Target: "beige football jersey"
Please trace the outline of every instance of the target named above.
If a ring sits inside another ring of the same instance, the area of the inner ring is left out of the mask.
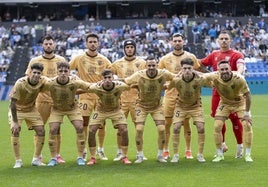
[[[31,65],[35,63],[39,63],[43,64],[44,68],[42,74],[44,76],[49,77],[47,78],[52,78],[56,76],[57,76],[57,63],[60,62],[64,62],[66,61],[64,57],[57,55],[50,59],[46,58],[41,55],[33,58],[32,58],[28,65],[26,72],[26,76],[27,75],[29,74]],[[43,92],[39,94],[37,98],[37,102],[42,102],[44,101],[52,103],[52,98],[51,100],[50,93],[48,92]]]
[[[209,82],[207,81],[201,76],[197,74],[194,74],[194,78],[191,81],[187,82],[183,79],[182,75],[181,75],[178,77],[176,77],[170,82],[169,89],[174,88],[178,91],[177,107],[178,106],[180,106],[182,108],[191,108],[200,107],[202,106],[201,99],[201,87],[206,86],[210,86]]]
[[[154,109],[160,105],[161,103],[161,94],[163,87],[167,80],[168,81],[172,80],[175,75],[170,72],[166,70],[158,70],[158,75],[154,78],[149,78],[146,74],[146,70],[142,70],[135,73],[131,76],[125,79],[126,84],[138,84],[139,95],[139,99],[137,101],[138,105],[145,109],[146,110]]]
[[[120,96],[124,90],[129,89],[129,86],[126,84],[122,82],[118,81],[114,81],[114,87],[112,90],[108,91],[104,90],[101,84],[96,84],[98,83],[93,84],[90,88],[91,92],[95,93],[98,97],[97,110],[105,112],[107,112],[119,109],[120,107]]]
[[[233,72],[233,76],[232,76],[231,80],[230,80],[226,82],[221,79],[220,76],[219,72],[214,72],[210,73],[204,74],[204,78],[205,76],[208,81],[213,81],[213,87],[214,85],[220,95],[221,101],[229,105],[239,104],[243,104],[245,101],[243,95],[248,92],[250,92],[250,90],[248,86],[246,81],[243,76],[235,72]]]
[[[136,72],[138,71],[146,68],[146,61],[142,59],[137,57],[134,59],[130,61],[125,59],[123,56],[121,59],[119,59],[113,63],[112,64],[110,67],[111,70],[120,78],[125,78],[130,76]],[[138,93],[137,89],[129,89],[131,90],[124,91],[121,96],[121,102],[136,102],[136,101],[138,97]]]
[[[184,51],[183,54],[179,55],[176,55],[172,52],[169,53],[162,57],[159,62],[158,67],[160,69],[166,69],[171,72],[175,74],[177,74],[180,70],[181,72],[181,60],[185,58],[191,58],[194,62],[194,69],[198,69],[200,66],[198,60],[195,55],[186,51]],[[174,97],[175,99],[176,95],[176,90],[174,89],[169,89],[171,90],[166,90],[165,93],[166,96]],[[175,94],[174,92],[175,90]]]
[[[10,98],[13,98],[17,100],[16,106],[18,111],[21,111],[26,112],[30,111],[34,108],[36,99],[40,91],[42,91],[43,87],[47,80],[47,78],[43,76],[40,77],[39,83],[33,86],[34,85],[29,84],[27,75],[17,80],[10,94]]]
[[[83,90],[90,91],[89,87],[90,87],[91,84],[76,78],[76,77],[71,76],[69,77],[69,81],[68,83],[63,85],[58,83],[56,78],[51,79],[45,86],[46,90],[50,91],[51,96],[53,101],[53,108],[57,110],[64,111],[70,111],[78,107],[78,103],[75,97],[77,89],[81,89]]]
[[[84,53],[79,55],[74,58],[70,61],[70,70],[76,70],[77,72],[78,77],[83,80],[90,83],[95,83],[101,80],[102,80],[102,78],[101,74],[104,69],[108,69],[111,64],[111,63],[108,58],[99,53],[98,54],[97,56],[93,57],[88,56],[86,52]],[[97,99],[96,95],[92,93],[88,93],[84,94],[80,94],[80,99]]]

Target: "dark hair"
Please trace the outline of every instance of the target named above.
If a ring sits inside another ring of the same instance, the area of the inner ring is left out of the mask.
[[[151,60],[155,60],[157,62],[159,61],[153,56],[155,55],[149,55],[146,59],[146,61]]]
[[[54,38],[50,35],[45,35],[42,40],[42,44],[44,41],[45,40],[54,40]]]
[[[63,67],[65,67],[69,69],[69,67],[70,67],[68,62],[57,62],[57,69],[59,69]]]
[[[222,34],[227,34],[231,40],[232,38],[232,36],[228,30],[222,30],[219,34],[219,35]]]
[[[98,35],[94,33],[91,33],[87,35],[86,38],[86,42],[88,39],[88,38],[92,37],[97,39],[99,42],[99,36]]]
[[[190,58],[185,58],[181,60],[181,66],[185,65],[184,64],[193,66],[194,65],[194,61]]]
[[[112,70],[110,69],[104,69],[101,74],[103,77],[109,74],[114,74]]]
[[[181,33],[175,33],[172,35],[172,39],[175,37],[182,37],[180,38],[185,39],[184,35]]]
[[[227,30],[223,30],[218,34],[228,34],[229,36],[229,32]]]
[[[222,60],[218,62],[218,66],[221,64],[228,64],[229,66],[229,61],[225,60]]]
[[[30,68],[31,68],[31,70],[35,69],[41,71],[42,72],[44,68],[43,65],[44,64],[38,63],[33,63]]]

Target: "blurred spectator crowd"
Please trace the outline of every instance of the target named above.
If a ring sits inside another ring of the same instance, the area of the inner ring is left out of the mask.
[[[186,44],[201,45],[205,51],[205,56],[212,51],[219,48],[217,44],[216,39],[221,30],[228,30],[231,34],[233,38],[232,47],[242,52],[246,58],[254,58],[267,62],[268,52],[268,25],[261,16],[257,22],[253,22],[250,17],[247,23],[243,24],[237,19],[233,17],[226,18],[225,24],[220,24],[216,17],[213,23],[208,24],[205,18],[202,22],[197,22],[189,23],[187,14],[179,16],[175,15],[165,23],[148,22],[144,25],[140,25],[137,20],[132,26],[127,22],[119,28],[107,28],[96,21],[89,22],[89,24],[85,24],[81,21],[75,28],[68,30],[63,30],[59,28],[53,28],[48,22],[44,28],[43,35],[49,34],[54,37],[56,44],[56,53],[65,57],[69,60],[75,55],[84,51],[86,47],[84,40],[87,33],[93,32],[98,34],[100,38],[100,53],[108,57],[112,62],[124,56],[123,49],[123,41],[128,38],[133,38],[137,42],[136,51],[138,56],[145,57],[151,54],[158,58],[171,51],[172,47],[169,42],[170,36],[174,33],[179,32],[185,35],[186,39]],[[37,38],[35,28],[27,24],[27,22],[21,23],[12,23],[9,28],[4,27],[0,21],[0,68],[1,82],[4,81],[8,71],[10,62],[14,53],[15,48],[19,46],[28,46],[31,51],[30,53],[32,57],[42,54],[41,38]],[[192,38],[190,42],[189,38]]]

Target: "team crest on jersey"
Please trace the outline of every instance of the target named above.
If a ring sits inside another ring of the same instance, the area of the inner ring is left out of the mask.
[[[179,71],[181,68],[182,67],[178,65],[175,67],[175,71],[178,72],[179,72]]]
[[[102,61],[98,61],[98,64],[99,66],[103,64],[103,62]]]
[[[235,85],[233,83],[231,86],[232,89],[235,89]]]
[[[137,63],[135,64],[137,68],[140,66],[140,63]]]
[[[72,86],[69,88],[72,92],[74,90],[74,86]]]

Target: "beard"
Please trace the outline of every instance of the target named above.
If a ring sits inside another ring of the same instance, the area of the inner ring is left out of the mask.
[[[175,47],[174,45],[174,50],[178,50],[179,51],[183,49],[183,46],[177,45]]]
[[[88,48],[88,50],[92,52],[96,52],[97,50],[97,48],[93,47],[95,48]]]
[[[155,78],[157,75],[157,70],[147,70],[146,73],[149,78]]]
[[[222,75],[221,73],[221,78],[223,81],[227,81],[231,79],[231,77],[229,73],[223,73]]]
[[[193,75],[192,77],[192,74],[186,73],[188,74],[184,74],[183,76],[185,80],[189,80],[192,79]]]
[[[44,53],[49,54],[51,54],[55,51],[53,50],[49,50],[51,51],[45,50],[44,49]]]
[[[132,57],[136,55],[135,54],[124,54],[128,57]]]

